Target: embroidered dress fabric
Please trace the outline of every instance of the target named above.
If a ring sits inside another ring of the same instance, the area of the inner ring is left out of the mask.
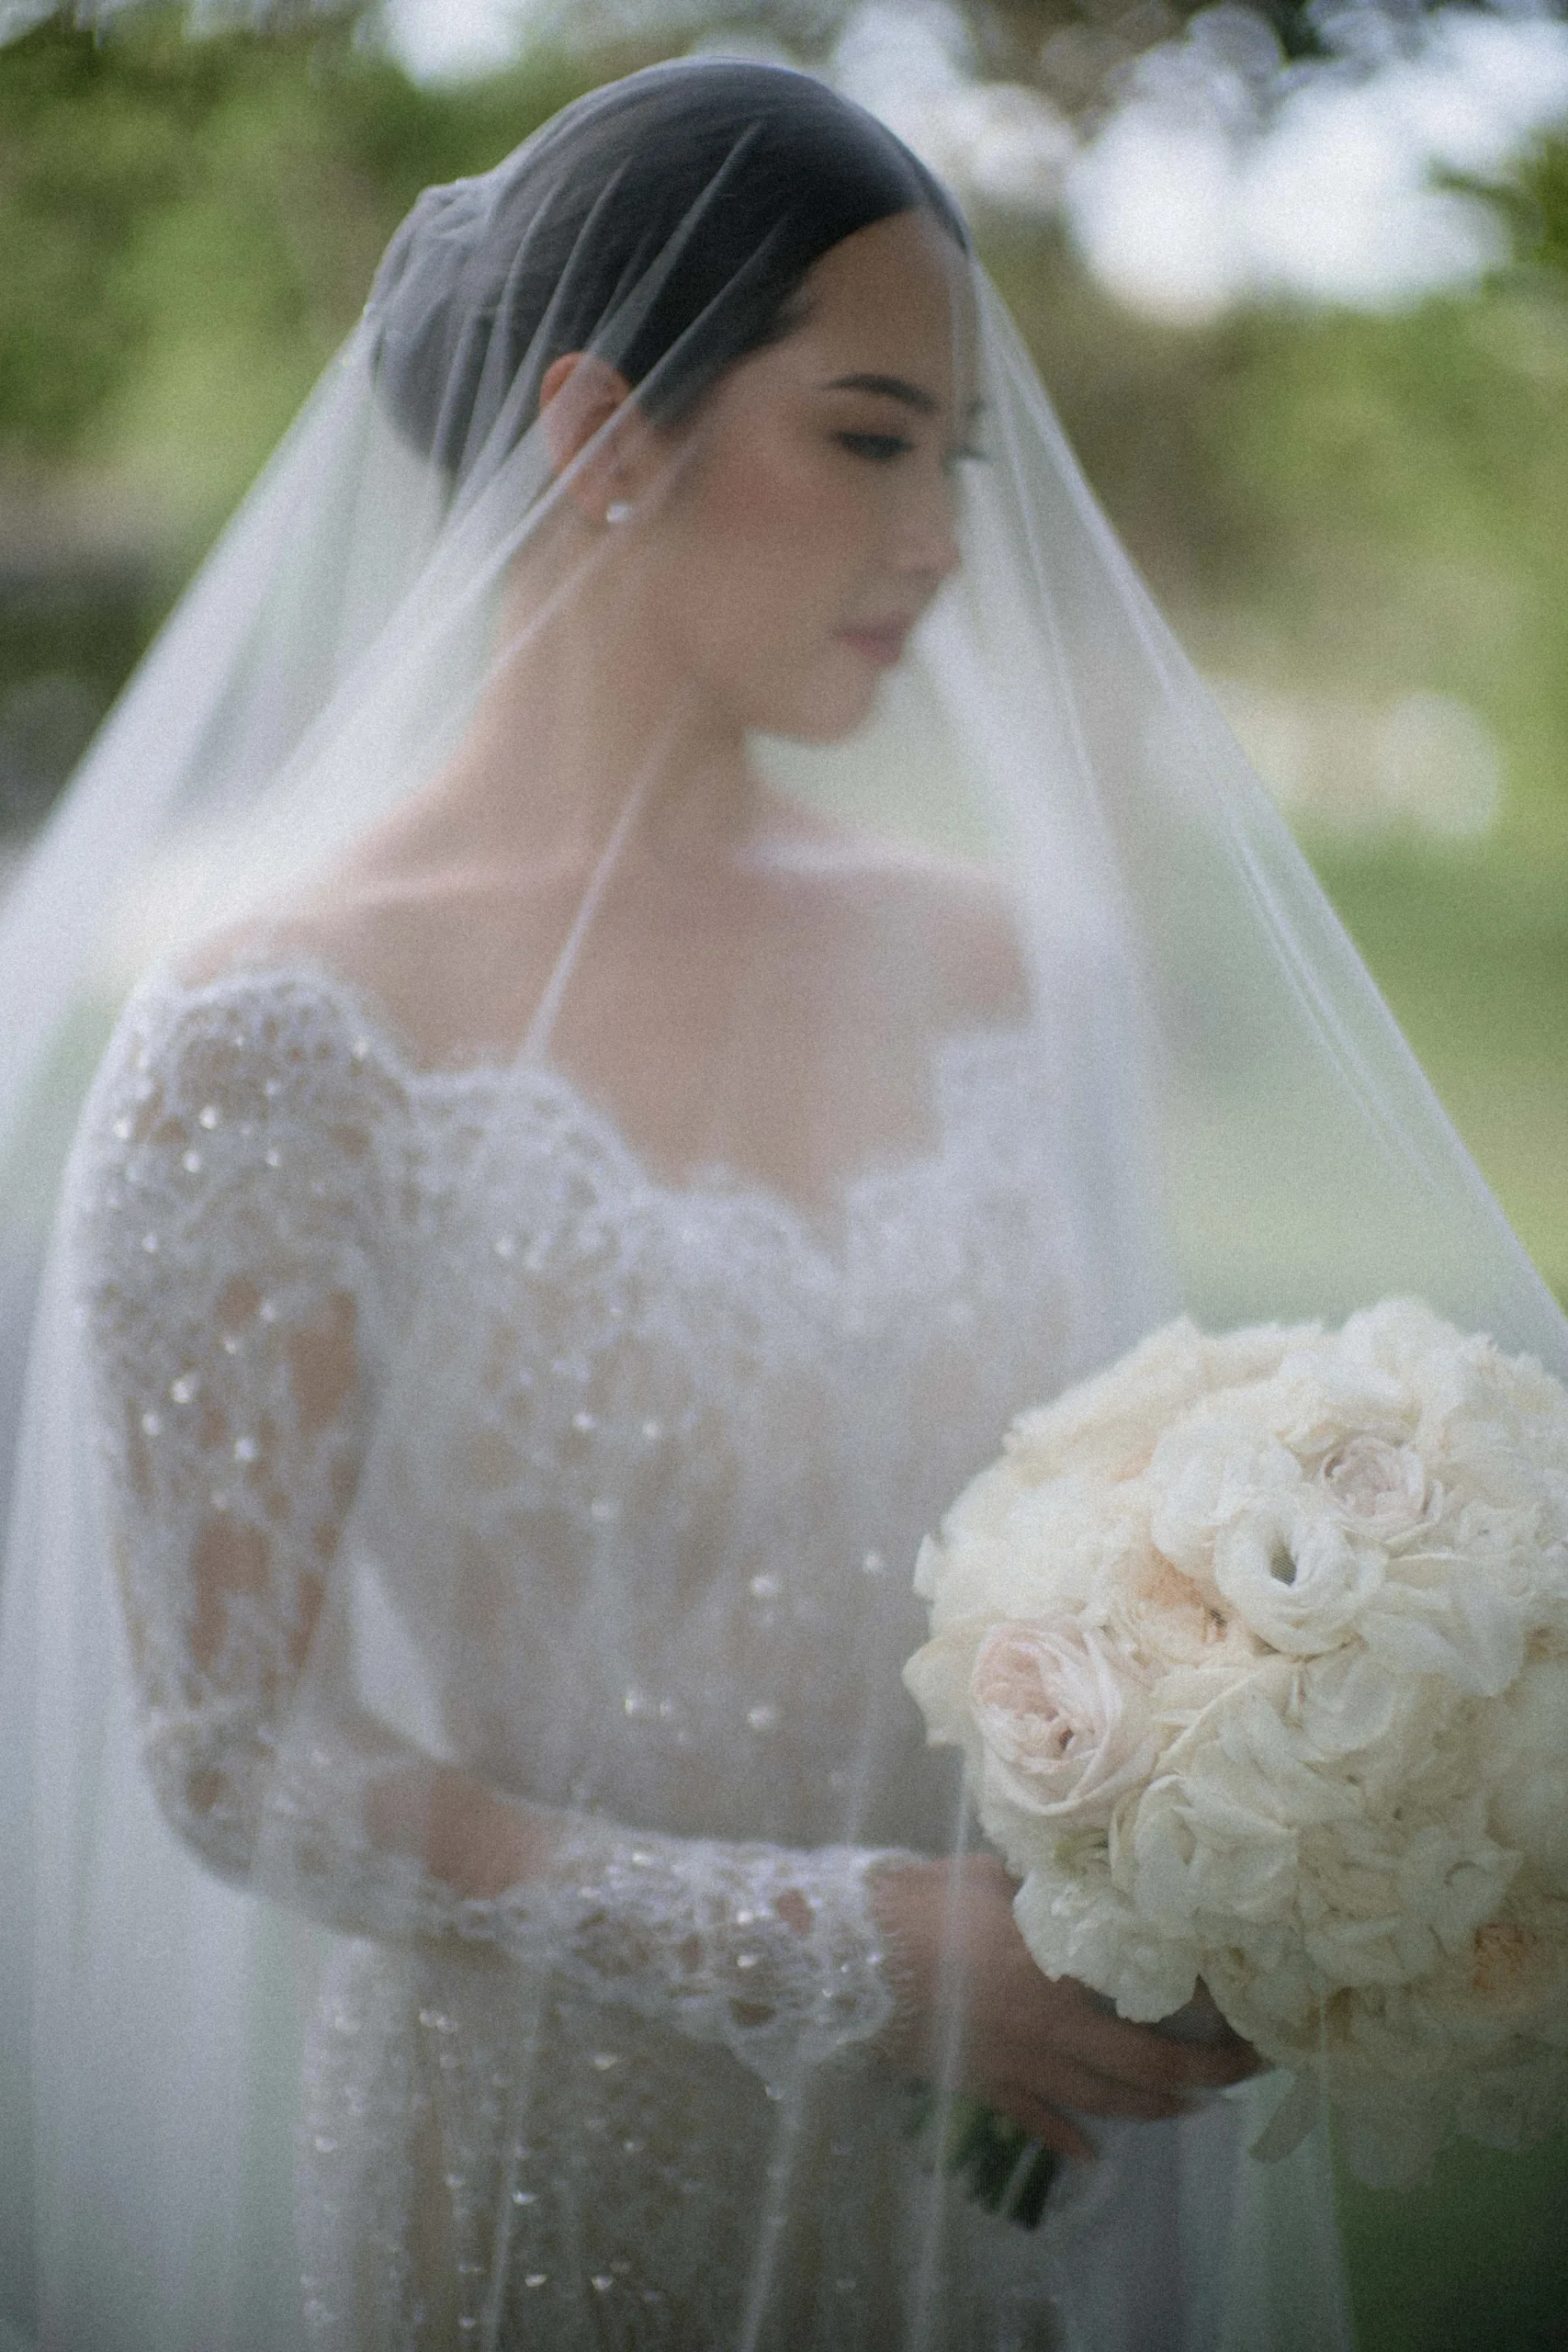
[[[24,2342],[82,2352],[530,2346],[962,2352],[1283,2352],[1349,2342],[1323,2144],[1265,2169],[1247,2156],[1268,2085],[1164,2124],[1095,2122],[1100,2164],[1065,2168],[1038,2233],[991,2218],[922,2164],[883,2043],[906,1992],[872,1902],[877,1876],[975,1841],[951,1759],[927,1749],[899,1669],[926,1630],[909,1582],[918,1544],[1010,1422],[1184,1306],[1211,1323],[1342,1313],[1400,1290],[1568,1370],[1568,1338],[1283,831],[1100,517],[952,205],[889,133],[799,74],[711,62],[652,70],[581,101],[484,177],[427,193],[389,250],[362,323],[150,655],[0,912],[0,992],[27,1007],[0,1057],[12,1252],[42,1262],[0,1628],[0,2313]],[[769,812],[724,852],[739,932],[713,919],[660,800],[683,713],[658,692],[663,625],[718,649],[768,598],[746,550],[772,478],[740,469],[733,544],[694,546],[689,517],[736,450],[727,387],[788,344],[813,260],[906,212],[928,223],[949,277],[952,378],[976,390],[984,458],[950,491],[961,558],[856,723],[756,733],[750,764]],[[588,859],[531,887],[516,955],[412,914],[395,959],[365,954],[364,846],[421,821],[501,722],[522,777],[622,590],[653,617],[623,691],[610,816]],[[551,369],[582,353],[632,390],[562,456]]]

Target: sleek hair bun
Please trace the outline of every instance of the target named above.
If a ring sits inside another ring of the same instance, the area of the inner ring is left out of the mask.
[[[390,243],[368,303],[378,383],[402,432],[456,478],[499,433],[513,447],[536,417],[539,380],[557,356],[594,348],[617,367],[660,421],[674,421],[732,362],[777,335],[807,271],[843,238],[906,209],[927,210],[965,252],[968,236],[953,200],[919,160],[879,121],[803,72],[719,59],[682,61],[637,73],[571,104],[488,175],[426,190]]]

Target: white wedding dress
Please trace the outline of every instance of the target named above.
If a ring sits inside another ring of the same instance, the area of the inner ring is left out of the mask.
[[[550,1064],[421,1070],[360,998],[322,968],[287,963],[144,993],[97,1081],[73,1204],[79,1317],[87,1328],[150,1769],[166,1817],[218,1873],[263,1876],[335,1931],[310,2037],[297,2143],[303,2342],[321,2347],[480,2345],[846,2351],[897,2346],[1195,2352],[1220,2340],[1240,2110],[1223,2101],[1177,2125],[1095,2127],[1105,2160],[1066,2174],[1039,2233],[992,2221],[923,2170],[905,2134],[901,2086],[866,2047],[895,2007],[864,1887],[878,1850],[951,1851],[958,1806],[951,1759],[928,1753],[898,1670],[924,1630],[908,1579],[919,1537],[997,1445],[1011,1412],[1077,1374],[1085,1317],[1034,1040],[1021,1029],[951,1036],[936,1052],[936,1140],[852,1181],[833,1228],[754,1182],[657,1180],[604,1114]],[[454,1767],[563,1819],[556,1869],[491,1901],[466,1898],[369,1826],[389,1758],[405,1775]],[[279,1761],[278,1725],[307,1613],[340,1534],[417,1300],[419,1410],[396,1412],[354,1572],[377,1719],[321,1724]],[[237,1532],[245,1576],[215,1609],[198,1558],[215,1514]],[[448,1583],[459,1574],[466,1608],[453,1643]]]

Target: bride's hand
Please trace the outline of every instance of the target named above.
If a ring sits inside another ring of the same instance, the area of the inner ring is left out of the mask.
[[[953,2061],[948,2044],[956,2028],[956,2086],[1010,2117],[1051,2149],[1080,2160],[1093,2160],[1094,2145],[1065,2109],[1097,2115],[1161,2120],[1185,2112],[1194,2093],[1240,2081],[1263,2064],[1250,2046],[1224,2027],[1221,2039],[1201,2044],[1179,2041],[1107,2013],[1095,1996],[1071,1978],[1047,1978],[1032,1960],[1012,1916],[1013,1882],[995,1856],[971,1853],[948,1861],[907,1864],[880,1872],[873,1880],[873,1905],[905,1998],[881,2045],[892,2064],[912,2075],[940,2078]]]

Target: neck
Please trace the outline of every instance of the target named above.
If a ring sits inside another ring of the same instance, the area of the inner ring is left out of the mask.
[[[578,525],[553,562],[527,553],[513,568],[503,593],[491,673],[468,732],[434,792],[430,811],[453,854],[481,858],[492,873],[510,865],[575,870],[592,865],[634,792],[640,801],[636,841],[644,853],[690,863],[730,852],[756,822],[761,790],[748,761],[744,729],[669,655],[633,549],[610,548],[601,535]]]

